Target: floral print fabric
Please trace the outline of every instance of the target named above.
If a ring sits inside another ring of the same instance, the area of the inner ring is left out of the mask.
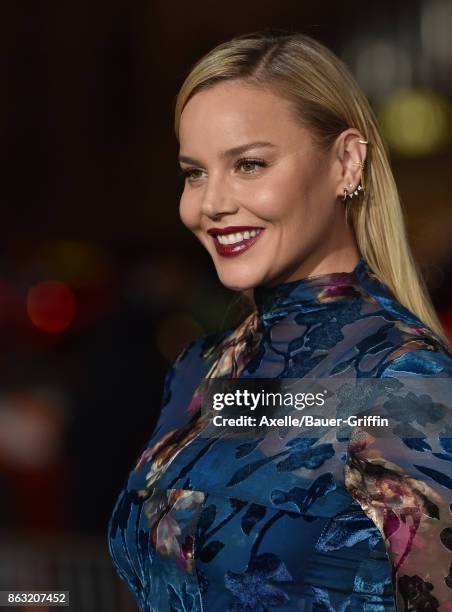
[[[353,272],[328,274],[255,290],[256,311],[236,328],[201,337],[184,350],[167,373],[159,421],[117,501],[109,525],[109,544],[114,565],[133,593],[142,611],[317,611],[452,611],[452,432],[449,406],[435,396],[431,380],[452,378],[452,356],[439,339],[393,297],[361,258]],[[348,377],[362,382],[364,396],[367,379],[391,380],[401,375],[420,382],[419,392],[410,395],[401,383],[389,402],[376,403],[375,412],[390,416],[395,425],[391,436],[379,437],[370,428],[356,427],[349,439],[333,436],[308,437],[272,431],[247,440],[207,433],[210,424],[201,416],[200,399],[208,377],[271,378]]]

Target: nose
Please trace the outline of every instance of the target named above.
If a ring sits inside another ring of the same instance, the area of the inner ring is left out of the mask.
[[[238,209],[238,204],[228,189],[227,185],[227,181],[223,180],[220,175],[216,177],[211,175],[208,180],[205,187],[202,200],[202,212],[211,219],[217,219],[226,214],[234,214]]]

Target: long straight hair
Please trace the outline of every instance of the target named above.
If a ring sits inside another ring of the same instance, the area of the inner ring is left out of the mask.
[[[370,104],[346,66],[332,51],[311,37],[297,33],[262,31],[236,37],[214,48],[196,63],[185,80],[177,96],[175,108],[175,131],[178,139],[181,114],[188,100],[198,92],[225,80],[244,79],[261,87],[265,86],[281,97],[291,101],[301,123],[308,128],[320,147],[327,150],[344,129],[355,127],[368,142],[368,152],[362,178],[365,187],[364,194],[347,204],[346,215],[353,228],[358,248],[377,278],[390,289],[397,300],[411,311],[444,342],[448,344],[444,331],[434,309],[422,277],[414,260],[408,241],[403,211],[389,162],[387,148]]]

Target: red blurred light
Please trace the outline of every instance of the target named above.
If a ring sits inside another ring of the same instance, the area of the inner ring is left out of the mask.
[[[49,332],[58,332],[67,328],[74,318],[76,309],[76,303],[74,294],[70,287],[63,283],[58,281],[49,280],[38,283],[29,289],[27,296],[27,310],[29,318],[35,326],[42,331]]]

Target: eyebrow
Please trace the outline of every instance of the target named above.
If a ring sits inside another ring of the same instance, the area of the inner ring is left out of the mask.
[[[256,148],[261,147],[278,148],[275,144],[265,141],[258,141],[250,143],[231,148],[221,153],[222,158],[231,158],[244,153],[250,150]],[[199,161],[195,159],[182,154],[178,158],[180,162],[202,165]]]

